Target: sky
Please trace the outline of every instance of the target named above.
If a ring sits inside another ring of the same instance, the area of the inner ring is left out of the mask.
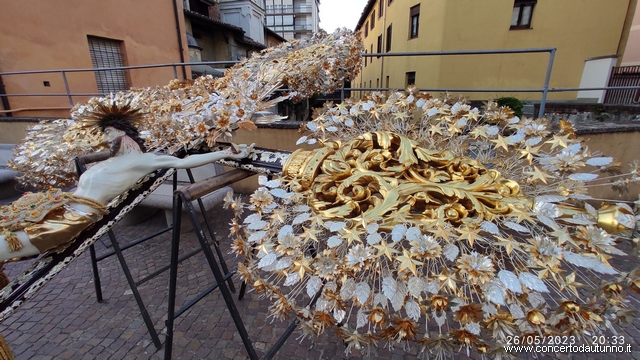
[[[352,30],[354,29],[367,2],[367,0],[320,0],[319,10],[320,12],[320,27],[331,34],[336,29],[340,27],[346,27]]]

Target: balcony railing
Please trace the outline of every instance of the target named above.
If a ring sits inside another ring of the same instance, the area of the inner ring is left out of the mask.
[[[550,88],[549,83],[556,50],[555,48],[536,48],[531,49],[489,50],[422,52],[398,53],[379,53],[363,54],[362,57],[400,57],[433,56],[477,55],[498,54],[539,53],[549,53],[548,63],[542,88],[512,88],[508,89],[500,88],[420,88],[419,91],[448,92],[477,92],[500,93],[542,93],[538,116],[543,117],[548,94],[554,92],[605,90],[640,90],[640,85],[584,88],[572,88],[566,87]],[[179,78],[177,68],[182,67],[187,67],[195,65],[224,65],[236,62],[230,61],[221,61],[217,62],[189,63],[175,63],[105,68],[67,69],[9,72],[0,73],[0,79],[15,76],[27,76],[32,74],[53,73],[59,73],[66,89],[65,93],[14,93],[0,94],[0,98],[21,97],[67,97],[70,107],[74,105],[74,97],[100,96],[104,94],[94,93],[83,93],[73,92],[67,79],[67,73],[144,69],[166,67],[172,67],[175,79]],[[390,90],[387,88],[347,87],[343,86],[340,90],[342,100],[351,91],[363,91],[365,92]],[[6,109],[0,113],[8,113],[21,110]]]

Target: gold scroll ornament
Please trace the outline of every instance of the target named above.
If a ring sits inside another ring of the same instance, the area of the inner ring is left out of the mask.
[[[487,168],[475,160],[467,157],[458,157],[448,151],[438,151],[419,147],[417,142],[395,133],[387,132],[365,133],[347,142],[334,141],[328,142],[321,149],[310,151],[299,149],[292,154],[284,165],[283,176],[290,181],[293,190],[304,194],[312,208],[326,219],[350,219],[365,226],[370,222],[376,222],[384,229],[391,229],[397,224],[407,222],[419,223],[423,221],[442,219],[452,224],[479,225],[482,221],[509,214],[515,209],[528,212],[529,200],[522,195],[516,182],[502,177],[498,171]]]

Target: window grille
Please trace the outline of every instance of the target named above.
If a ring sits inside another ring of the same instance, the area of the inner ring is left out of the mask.
[[[121,48],[122,41],[114,40],[92,36],[88,36],[89,49],[92,61],[93,68],[106,68],[121,67],[125,66]],[[99,93],[104,94],[126,90],[130,88],[126,75],[125,70],[104,70],[94,72]]]

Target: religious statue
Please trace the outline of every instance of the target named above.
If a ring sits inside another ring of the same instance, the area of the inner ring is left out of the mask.
[[[103,141],[111,144],[110,158],[91,167],[80,176],[76,190],[71,193],[63,192],[58,189],[51,189],[36,193],[26,193],[24,197],[0,209],[0,228],[4,231],[0,236],[0,261],[29,257],[55,249],[72,241],[85,229],[101,218],[106,209],[105,205],[112,199],[134,186],[144,176],[158,169],[165,168],[192,168],[223,159],[242,159],[251,152],[252,146],[239,145],[237,151],[227,150],[189,156],[183,159],[172,156],[148,153],[135,125],[140,118],[140,110],[126,105],[115,105],[109,106],[104,105],[88,117],[85,126],[98,127],[103,133]]]

